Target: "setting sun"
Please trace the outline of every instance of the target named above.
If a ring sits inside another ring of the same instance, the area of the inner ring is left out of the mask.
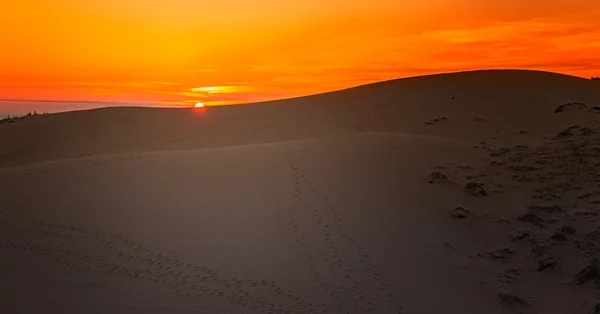
[[[327,92],[379,81],[424,74],[494,68],[521,68],[553,71],[590,78],[600,74],[600,2],[588,0],[555,0],[524,2],[513,0],[478,1],[474,0],[360,0],[349,2],[338,0],[309,0],[297,2],[231,0],[227,1],[158,0],[150,6],[142,0],[119,0],[59,1],[23,0],[18,2],[4,1],[0,16],[0,29],[11,30],[1,33],[0,67],[0,114],[16,114],[38,109],[50,112],[88,108],[93,103],[104,105],[132,104],[144,106],[194,106],[198,101],[207,106],[243,104]],[[198,19],[200,12],[211,12]]]
[[[195,106],[197,108],[201,108],[205,106],[203,103],[199,102],[200,103],[196,103]]]

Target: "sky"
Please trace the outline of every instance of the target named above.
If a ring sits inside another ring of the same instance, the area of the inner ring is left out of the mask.
[[[592,0],[316,0],[291,1],[271,0],[85,0],[0,0],[0,114],[32,111],[51,112],[98,106],[133,104],[161,106],[192,106],[199,102],[209,105],[239,104],[319,93],[385,80],[417,75],[478,69],[515,68],[543,70],[585,77],[600,76],[600,1]]]

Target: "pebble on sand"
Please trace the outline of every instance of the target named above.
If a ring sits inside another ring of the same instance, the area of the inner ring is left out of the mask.
[[[451,217],[457,219],[469,218],[472,214],[470,211],[462,207],[456,207],[451,213]]]
[[[510,307],[529,307],[531,304],[527,301],[521,297],[515,294],[511,293],[500,292],[499,294],[498,292],[498,297],[503,305]]]
[[[525,230],[517,230],[510,238],[511,241],[519,241],[530,237],[531,235],[529,231]]]
[[[514,251],[512,249],[508,248],[503,248],[490,253],[489,252],[489,256],[494,260],[498,260],[498,259],[502,260],[510,258],[514,253]]]
[[[585,104],[577,102],[572,102],[574,103],[567,103],[556,107],[554,112],[557,113],[564,112],[568,110],[581,110],[589,108]]]
[[[429,174],[427,178],[429,184],[430,183],[438,183],[447,182],[449,181],[447,176],[444,174],[440,172],[431,172],[433,173]]]
[[[562,242],[568,241],[566,234],[560,231],[556,231],[551,237],[551,239],[555,241]]]
[[[487,193],[480,184],[474,182],[470,182],[465,185],[464,190],[466,194],[476,197],[487,196]]]
[[[519,220],[523,222],[527,222],[539,227],[544,228],[545,226],[544,221],[534,213],[527,213],[518,218],[520,219]]]
[[[558,265],[558,261],[553,257],[547,257],[549,258],[545,258],[539,261],[538,264],[537,270],[538,272],[543,271],[550,268],[556,268]]]
[[[578,272],[575,276],[575,281],[580,285],[585,283],[591,280],[596,280],[600,279],[600,267],[598,261],[592,261],[590,264]]]

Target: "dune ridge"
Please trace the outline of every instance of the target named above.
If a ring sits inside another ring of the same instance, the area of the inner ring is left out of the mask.
[[[439,136],[438,130],[424,123],[443,117],[452,118],[455,122],[465,124],[445,131],[444,137],[469,141],[491,140],[505,129],[514,128],[540,133],[554,131],[558,119],[566,119],[552,114],[556,107],[571,102],[580,102],[595,105],[600,94],[596,82],[576,77],[545,72],[514,70],[509,71],[489,70],[423,76],[372,84],[335,92],[286,100],[238,106],[223,106],[206,108],[202,111],[191,109],[138,108],[134,107],[94,109],[85,111],[69,112],[37,117],[16,124],[4,125],[0,134],[0,147],[4,148],[0,160],[0,166],[61,158],[121,152],[204,148],[299,139],[326,134],[336,134],[352,132],[380,132],[411,133]],[[478,118],[485,118],[487,126],[476,132]],[[522,138],[534,138],[524,134]],[[537,124],[529,123],[535,119]]]

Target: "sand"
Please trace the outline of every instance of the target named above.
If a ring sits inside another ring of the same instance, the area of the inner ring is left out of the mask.
[[[0,307],[6,313],[554,313],[600,313],[598,286],[600,282],[600,216],[600,109],[599,82],[541,71],[495,70],[433,75],[383,82],[325,94],[249,105],[193,109],[109,108],[29,117],[0,127]]]

